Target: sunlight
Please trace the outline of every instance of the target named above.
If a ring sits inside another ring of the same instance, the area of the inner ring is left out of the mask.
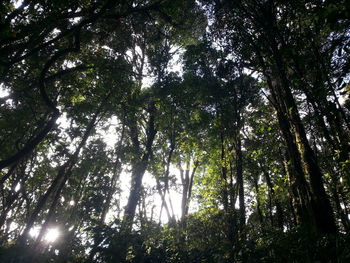
[[[12,2],[14,3],[13,4],[16,9],[20,7],[23,3],[23,0],[16,0]]]
[[[4,85],[1,83],[0,84],[0,98],[3,98],[9,96],[10,94],[8,90],[9,89],[6,89]]]
[[[40,231],[40,227],[39,226],[35,226],[31,228],[29,232],[29,234],[32,238],[36,238],[38,235]]]
[[[118,118],[119,117],[113,116],[108,120],[109,125],[107,129],[101,129],[103,128],[98,129],[98,132],[103,139],[103,140],[107,145],[109,147],[112,149],[114,148],[116,143],[118,142],[119,136],[118,132],[118,128],[120,128],[121,124]]]
[[[175,189],[171,188],[170,186],[169,192],[170,196],[167,194],[165,199],[168,206],[170,210],[173,210],[175,218],[177,219],[181,218],[182,211],[181,206],[182,194]],[[164,224],[168,222],[168,218],[166,213],[164,209],[161,210],[162,203],[161,198],[158,193],[152,198],[153,200],[153,204],[155,205],[154,216],[156,218],[158,218],[160,211],[162,212],[160,216],[160,220]],[[143,184],[145,188],[151,189],[156,187],[156,184],[155,179],[153,175],[146,171],[143,180]],[[180,177],[179,173],[177,169],[171,165],[170,168],[170,174],[175,175],[176,180],[180,182]],[[172,208],[171,208],[169,200],[169,198],[170,198],[172,206]]]
[[[60,230],[59,232],[58,228],[51,228],[50,230],[49,228],[44,238],[45,242],[50,243],[54,242],[58,239],[60,235]]]

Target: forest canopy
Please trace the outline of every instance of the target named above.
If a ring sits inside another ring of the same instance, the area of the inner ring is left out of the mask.
[[[20,0],[2,0],[0,8],[0,262],[19,263],[55,262],[60,263],[105,263],[258,262],[350,262],[350,4],[344,0],[85,0],[68,1]]]

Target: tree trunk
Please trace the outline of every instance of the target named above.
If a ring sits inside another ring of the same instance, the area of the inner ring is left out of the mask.
[[[120,262],[124,262],[126,258],[127,252],[129,235],[131,234],[133,224],[137,205],[140,199],[141,190],[142,186],[142,181],[143,177],[148,165],[150,156],[152,151],[152,147],[155,136],[157,132],[155,128],[155,120],[156,108],[153,101],[149,106],[149,116],[148,125],[146,133],[146,143],[144,152],[142,153],[138,136],[138,129],[137,124],[135,120],[135,116],[132,116],[129,125],[130,133],[135,153],[142,158],[136,159],[134,165],[133,163],[131,178],[131,187],[129,196],[127,204],[125,208],[123,220],[122,220],[120,233],[123,240],[119,245],[119,251],[116,251],[115,256]]]
[[[224,140],[224,136],[222,132],[221,132],[220,136],[221,142],[221,174],[223,182],[222,196],[224,209],[227,213],[228,212],[229,204],[228,181],[227,183],[227,173],[226,158]]]
[[[192,191],[194,176],[200,162],[196,161],[195,160],[193,169],[189,179],[189,182],[187,194],[187,201],[185,207],[185,218],[188,214],[190,203],[191,198],[192,194]]]
[[[253,178],[253,182],[256,193],[257,211],[258,216],[261,227],[262,226],[264,225],[263,215],[262,214],[260,201],[259,196],[259,190],[258,179],[255,175]]]
[[[160,195],[162,201],[160,215],[160,219],[162,214],[162,211],[163,207],[165,210],[169,221],[173,219],[174,215],[173,212],[171,215],[168,205],[166,201],[166,194],[169,193],[169,182],[170,166],[174,150],[175,150],[175,140],[171,135],[170,142],[170,148],[169,153],[167,157],[167,159],[165,163],[165,172],[164,176],[165,180],[164,184],[164,188],[162,190],[162,186],[160,180],[157,176],[155,177],[156,181],[158,194]],[[170,198],[170,194],[169,197],[171,207],[172,206]]]
[[[189,179],[190,165],[190,161],[187,161],[186,166],[186,170],[184,170],[181,168],[181,164],[179,164],[180,170],[180,174],[182,186],[182,190],[181,209],[181,222],[183,222],[185,221],[186,211],[186,205],[188,201],[188,193],[189,185],[190,177]]]
[[[266,168],[262,165],[261,165],[266,181],[267,185],[269,189],[269,193],[272,202],[272,199],[274,203],[275,203],[277,219],[277,225],[282,231],[283,229],[283,214],[281,205],[276,196],[271,179],[270,175]]]
[[[240,213],[240,224],[241,234],[245,232],[245,223],[246,219],[245,204],[244,182],[243,177],[243,161],[241,145],[241,140],[239,137],[237,141],[236,156],[237,158],[236,163],[237,183],[239,187],[239,197],[240,209],[239,207]]]
[[[315,225],[317,233],[336,233],[337,231],[332,209],[322,181],[322,174],[316,162],[314,154],[307,140],[305,131],[298,112],[294,99],[288,86],[287,81],[279,70],[279,77],[272,80],[268,77],[270,89],[273,96],[281,129],[284,137],[287,143],[288,149],[296,179],[295,181],[299,194],[300,199],[304,204],[304,222],[310,221],[308,224]],[[311,186],[310,190],[307,186],[308,184],[305,177],[305,174],[309,175]],[[283,67],[283,63],[279,68]],[[278,62],[282,63],[280,59]]]

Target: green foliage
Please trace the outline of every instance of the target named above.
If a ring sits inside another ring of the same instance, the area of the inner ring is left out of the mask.
[[[0,90],[7,92],[0,95],[0,262],[36,262],[109,263],[120,262],[136,263],[285,262],[349,262],[350,161],[349,38],[349,9],[346,1],[251,1],[210,1],[204,0],[150,1],[87,1],[5,1],[0,2]],[[331,204],[329,216],[337,223],[333,234],[325,234],[320,230],[326,211],[318,211],[329,200]],[[50,243],[46,239],[46,229],[59,228],[60,238]],[[40,227],[45,227],[41,240],[28,232]],[[182,205],[182,211],[171,211],[178,203]],[[151,182],[141,183],[145,173]],[[164,222],[166,206],[169,220]]]

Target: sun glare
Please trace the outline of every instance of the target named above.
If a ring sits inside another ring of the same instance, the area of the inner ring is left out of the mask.
[[[56,241],[59,238],[60,234],[59,230],[56,228],[50,228],[52,229],[48,229],[48,230],[44,238],[44,239],[47,243],[51,243]]]

